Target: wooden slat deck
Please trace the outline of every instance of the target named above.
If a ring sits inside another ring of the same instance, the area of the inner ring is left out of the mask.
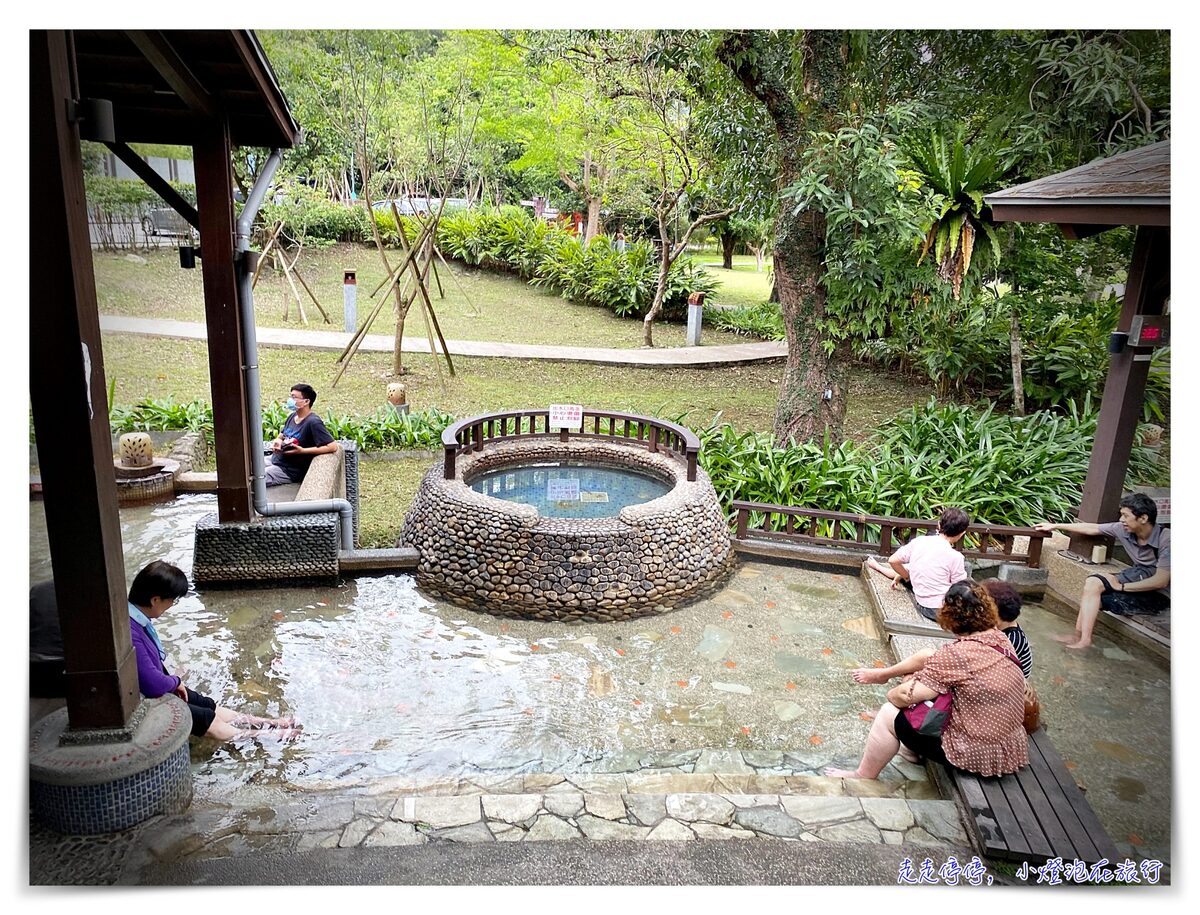
[[[970,814],[968,822],[982,851],[987,856],[1006,860],[1039,862],[1058,857],[1069,863],[1077,858],[1090,864],[1106,858],[1110,861],[1119,860],[1118,851],[1050,741],[1044,729],[1039,729],[1029,740],[1030,764],[1014,775],[986,778],[949,767],[951,778]]]

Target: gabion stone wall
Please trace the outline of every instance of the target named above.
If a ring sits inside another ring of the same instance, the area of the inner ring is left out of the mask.
[[[193,576],[196,585],[217,583],[232,584],[288,580],[333,579],[337,577],[339,543],[337,512],[259,517],[248,523],[219,523],[216,512],[203,516],[196,524]]]
[[[217,513],[205,515],[196,525],[193,567],[193,578],[197,584],[242,584],[285,581],[332,580],[339,575],[339,517],[336,511],[316,513],[259,517],[248,523],[219,523]],[[357,453],[353,442],[338,441],[342,447],[345,497],[351,502],[357,532],[359,486]],[[326,480],[322,486],[332,492],[308,492],[314,498],[341,497],[342,482],[338,480]]]
[[[506,616],[546,620],[599,621],[627,619],[675,608],[719,584],[730,569],[733,553],[727,524],[708,476],[698,469],[696,482],[687,482],[684,461],[668,453],[652,453],[640,446],[576,439],[566,444],[556,441],[502,442],[458,459],[457,479],[445,481],[440,463],[425,476],[406,518],[401,543],[416,547],[421,555],[417,574],[418,586],[458,605]],[[628,467],[674,483],[672,491],[659,499],[622,509],[617,517],[602,519],[542,518],[535,508],[488,497],[472,490],[464,481],[503,466],[555,459],[583,460]]]

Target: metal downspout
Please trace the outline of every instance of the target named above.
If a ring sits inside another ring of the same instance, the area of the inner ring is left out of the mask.
[[[344,499],[275,503],[268,502],[266,493],[264,444],[262,434],[261,398],[252,287],[252,271],[249,265],[250,230],[283,154],[279,149],[273,150],[251,191],[236,225],[235,250],[235,264],[239,302],[241,309],[243,354],[246,363],[243,367],[252,464],[251,488],[254,509],[263,516],[306,514],[335,511],[339,513],[341,550],[353,550],[353,509],[351,503]]]

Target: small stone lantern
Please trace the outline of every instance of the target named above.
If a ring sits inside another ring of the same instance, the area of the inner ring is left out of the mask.
[[[132,432],[121,435],[119,439],[119,452],[120,462],[124,467],[135,468],[149,467],[153,462],[153,446],[149,434],[145,432]]]
[[[387,384],[387,401],[392,412],[397,415],[409,413],[409,406],[406,400],[406,388],[404,384],[397,382]]]

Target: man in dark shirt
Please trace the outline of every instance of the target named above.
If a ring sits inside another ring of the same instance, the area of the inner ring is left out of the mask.
[[[1095,573],[1085,580],[1074,635],[1054,637],[1067,643],[1068,648],[1081,649],[1089,647],[1095,622],[1101,608],[1120,615],[1135,613],[1155,613],[1169,608],[1171,571],[1170,530],[1157,524],[1157,507],[1152,499],[1141,493],[1134,493],[1120,500],[1120,521],[1102,524],[1086,523],[1057,524],[1043,523],[1035,525],[1036,529],[1048,531],[1060,530],[1093,536],[1108,535],[1119,540],[1135,565],[1115,575]]]
[[[337,446],[320,417],[311,411],[317,397],[315,389],[305,383],[298,383],[292,387],[287,406],[292,411],[280,433],[271,443],[272,456],[265,468],[265,481],[267,486],[301,482],[312,460],[316,455],[336,452]]]

